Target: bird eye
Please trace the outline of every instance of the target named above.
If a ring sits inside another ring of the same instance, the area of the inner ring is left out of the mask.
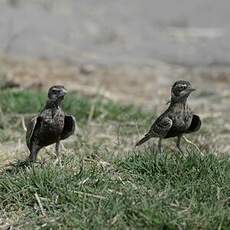
[[[53,93],[58,93],[59,91],[59,89],[55,88],[53,89],[52,90]]]
[[[185,85],[180,85],[179,84],[178,89],[182,91],[183,90],[187,88],[187,86]]]

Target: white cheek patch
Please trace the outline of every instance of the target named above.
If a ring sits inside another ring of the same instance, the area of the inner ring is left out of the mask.
[[[52,88],[52,90],[59,91],[60,91],[60,88]]]
[[[180,84],[179,87],[183,87],[186,88],[188,86],[185,84]]]

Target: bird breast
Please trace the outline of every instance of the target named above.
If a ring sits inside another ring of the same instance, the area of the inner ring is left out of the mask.
[[[62,132],[64,128],[64,115],[63,111],[59,110],[58,110],[54,112],[52,111],[44,111],[46,112],[42,114],[43,119],[42,120],[41,131],[41,135],[43,135],[45,137],[51,137],[56,138],[61,135]]]
[[[176,107],[173,112],[174,115],[170,118],[172,118],[174,128],[175,128],[179,131],[185,131],[190,127],[192,120],[192,113],[189,107],[187,106],[179,106],[181,107]]]

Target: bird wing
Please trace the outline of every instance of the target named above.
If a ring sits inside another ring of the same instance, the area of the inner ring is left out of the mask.
[[[67,138],[73,134],[74,134],[74,132],[76,128],[76,121],[74,117],[70,115],[65,115],[64,123],[64,127],[63,131],[61,135],[61,138],[62,140]]]
[[[34,131],[40,127],[41,125],[41,117],[39,116],[35,116],[37,117],[34,117],[28,122],[26,126],[27,130],[26,135],[26,142],[29,149],[31,149],[30,146],[31,148],[31,144],[34,133]]]
[[[144,143],[150,139],[150,138],[155,137],[165,137],[170,130],[172,126],[172,120],[168,117],[159,117],[153,124],[150,129],[148,133],[139,141],[136,144],[136,146],[142,145]]]
[[[192,118],[192,121],[190,126],[186,132],[187,133],[195,132],[199,130],[201,126],[201,120],[199,116],[194,114]]]
[[[171,128],[173,123],[172,121],[173,120],[168,117],[159,117],[154,123],[150,129],[149,134],[150,135],[153,137],[163,137],[161,138],[165,137]]]

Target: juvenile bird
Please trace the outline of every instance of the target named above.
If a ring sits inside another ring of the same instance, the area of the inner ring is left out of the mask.
[[[27,126],[26,141],[28,149],[30,150],[29,161],[36,161],[37,155],[40,149],[46,146],[56,143],[55,150],[57,159],[60,163],[59,154],[59,149],[60,141],[67,138],[74,133],[75,129],[75,119],[73,116],[65,115],[64,111],[61,109],[60,105],[63,100],[65,95],[67,92],[63,86],[59,85],[55,85],[50,88],[48,92],[48,99],[44,108],[39,114],[39,115],[35,117],[29,122]]]
[[[182,134],[191,133],[199,130],[201,126],[201,121],[199,116],[194,114],[190,109],[187,104],[187,99],[191,92],[192,92],[196,89],[193,89],[188,81],[180,80],[174,83],[171,89],[171,97],[170,104],[167,110],[163,114],[158,117],[151,127],[149,131],[136,145],[137,147],[150,139],[154,137],[159,138],[158,147],[159,152],[161,152],[161,143],[163,138],[177,137],[177,142],[176,146],[182,154],[183,152],[180,145],[181,137],[184,135]]]

